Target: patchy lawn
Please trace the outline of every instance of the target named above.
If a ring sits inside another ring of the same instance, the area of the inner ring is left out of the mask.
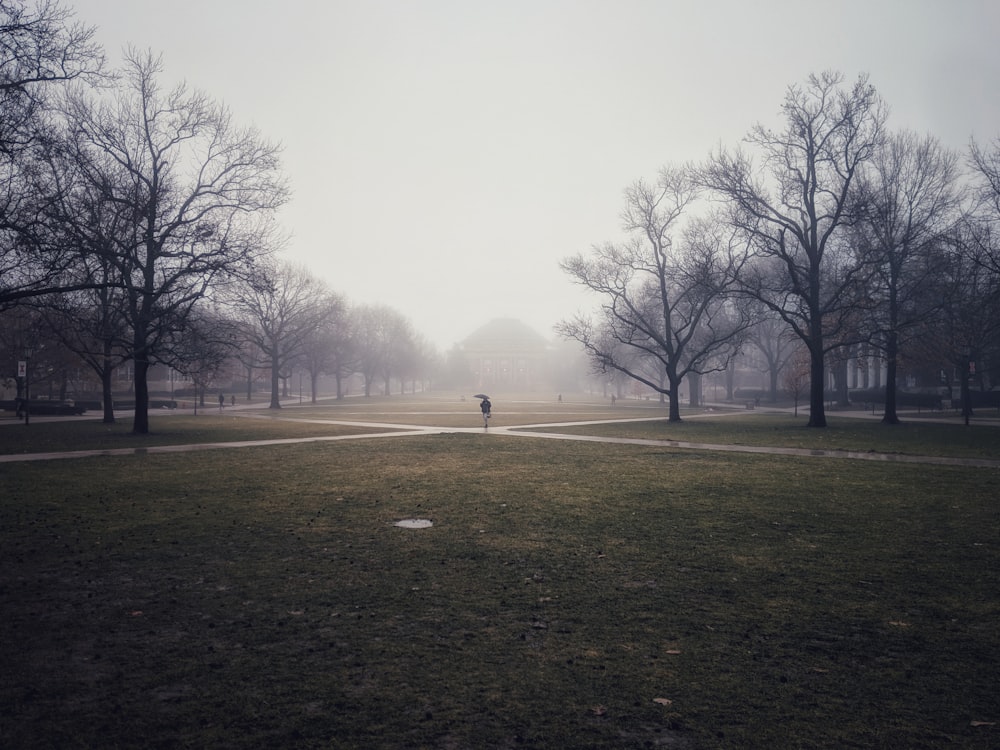
[[[1000,624],[1000,471],[702,452],[469,434],[4,465],[0,501],[0,654],[0,745],[7,747],[214,747],[434,748],[997,747],[1000,743]],[[393,524],[408,517],[432,520],[430,528],[404,529]]]

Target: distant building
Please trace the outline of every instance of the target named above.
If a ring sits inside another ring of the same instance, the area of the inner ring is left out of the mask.
[[[504,318],[493,320],[476,330],[459,344],[459,348],[474,379],[474,388],[488,393],[496,391],[527,391],[546,390],[551,388],[550,366],[550,346],[548,341],[533,329],[516,319]]]

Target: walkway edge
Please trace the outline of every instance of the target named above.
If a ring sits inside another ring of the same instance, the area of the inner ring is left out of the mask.
[[[122,456],[179,453],[210,450],[287,445],[379,438],[391,438],[420,435],[469,434],[578,441],[720,452],[844,459],[894,463],[923,464],[965,467],[1000,468],[1000,460],[895,454],[858,451],[694,443],[681,441],[632,438],[616,438],[562,433],[526,431],[533,425],[497,428],[485,431],[480,428],[447,428],[351,422],[331,422],[331,424],[367,425],[399,430],[394,432],[380,432],[348,435],[211,443],[188,444],[24,454],[0,454],[0,463],[7,463],[109,456]]]

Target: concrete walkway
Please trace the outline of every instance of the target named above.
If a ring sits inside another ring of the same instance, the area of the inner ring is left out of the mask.
[[[7,463],[95,457],[181,453],[198,451],[383,438],[397,438],[421,435],[476,434],[485,437],[497,436],[606,443],[687,449],[692,450],[791,456],[798,457],[857,460],[883,462],[990,468],[1000,468],[1000,459],[955,458],[935,456],[920,456],[844,450],[828,450],[700,443],[669,440],[618,438],[533,431],[538,429],[638,421],[650,421],[644,419],[583,421],[497,427],[486,430],[481,427],[467,428],[424,426],[356,421],[306,419],[293,419],[289,421],[304,421],[342,426],[374,428],[387,431],[346,435],[156,446],[133,448],[89,450],[0,455],[0,463]],[[282,419],[268,414],[268,419]]]

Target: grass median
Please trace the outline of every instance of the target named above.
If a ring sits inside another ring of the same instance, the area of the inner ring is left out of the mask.
[[[616,438],[629,438],[711,444],[784,447],[814,450],[832,450],[962,458],[1000,459],[1000,429],[992,425],[965,426],[951,423],[907,421],[897,425],[886,425],[876,421],[834,415],[828,418],[828,427],[820,429],[807,427],[804,419],[781,413],[725,414],[701,415],[673,424],[665,420],[636,420],[597,424],[560,426],[556,428],[530,428],[569,434],[582,434]]]
[[[1000,658],[999,473],[996,469],[875,464],[829,459],[725,454],[660,447],[537,440],[527,436],[453,434],[164,455],[129,456],[4,465],[0,521],[0,589],[3,595],[0,745],[7,747],[538,747],[996,747],[1000,707],[994,680]],[[430,519],[434,526],[414,530],[393,525],[405,518]]]

